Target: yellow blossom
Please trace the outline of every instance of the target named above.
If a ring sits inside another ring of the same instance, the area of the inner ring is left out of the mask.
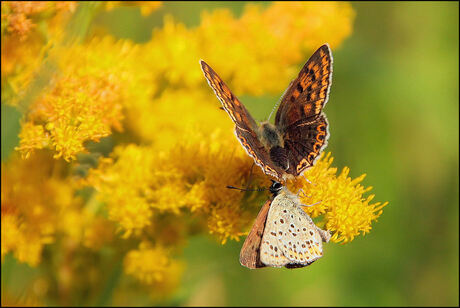
[[[107,203],[110,218],[119,223],[126,236],[150,228],[156,214],[164,212],[179,214],[179,210],[183,208],[207,217],[207,228],[224,243],[228,238],[238,239],[251,219],[247,208],[241,211],[242,193],[220,189],[237,182],[245,183],[252,163],[231,132],[233,125],[207,87],[199,67],[197,60],[203,58],[218,66],[219,73],[230,84],[235,93],[248,94],[275,93],[283,90],[291,79],[302,56],[327,40],[337,44],[350,34],[354,13],[348,3],[332,3],[323,7],[316,4],[296,4],[285,7],[279,2],[265,9],[253,5],[247,6],[240,19],[236,19],[227,9],[202,14],[202,21],[198,27],[190,29],[166,16],[164,27],[153,31],[152,39],[137,54],[141,65],[136,66],[138,76],[145,76],[138,84],[151,80],[152,87],[136,88],[137,97],[126,108],[128,130],[152,145],[117,147],[109,160],[103,159],[99,168],[91,170],[88,184],[97,187],[101,200]],[[333,26],[325,31],[328,35],[304,42],[311,33],[305,30],[297,40],[286,42],[287,37],[279,33],[276,24],[282,25],[282,31],[318,27],[318,21],[321,27]],[[322,17],[295,24],[289,20],[304,12]],[[280,56],[278,50],[289,45],[292,50]],[[253,177],[259,184],[262,177],[259,168],[254,168],[259,175]],[[239,60],[239,66],[230,65],[229,58]],[[251,49],[245,47],[258,43],[261,48]],[[262,48],[263,44],[271,44],[274,48]],[[339,16],[340,24],[330,21]],[[141,68],[155,73],[148,76]],[[223,130],[217,134],[216,127]],[[163,87],[155,86],[160,81]]]
[[[257,5],[247,5],[240,19],[235,19],[228,10],[216,10],[210,13],[203,13],[201,23],[196,32],[201,46],[206,46],[199,56],[207,61],[231,87],[235,93],[258,95],[270,93],[277,94],[284,90],[297,72],[300,63],[304,63],[307,59],[305,55],[313,51],[325,42],[329,42],[334,49],[346,37],[350,35],[354,18],[354,12],[349,3],[330,2],[326,4],[311,2],[276,2],[264,9]]]
[[[28,158],[31,152],[35,149],[41,149],[47,146],[50,138],[48,133],[47,133],[42,125],[35,125],[31,122],[27,122],[23,124],[22,130],[19,135],[20,139],[20,146],[16,148],[23,154],[23,158]]]
[[[111,134],[112,129],[121,130],[122,112],[122,102],[127,89],[121,89],[125,81],[122,74],[116,74],[117,67],[108,75],[102,60],[97,66],[92,63],[102,58],[106,59],[111,57],[104,57],[99,50],[92,53],[75,48],[72,52],[64,53],[60,56],[61,66],[65,71],[62,75],[56,76],[51,84],[32,104],[27,119],[22,128],[20,146],[16,148],[25,155],[29,155],[35,145],[41,145],[46,144],[56,151],[55,158],[62,157],[68,161],[76,159],[76,154],[86,151],[83,143],[89,140],[96,141]],[[124,56],[132,51],[129,45],[121,44],[116,56],[112,52],[112,57]],[[91,44],[95,49],[99,46],[102,50],[106,44],[114,41],[108,40],[95,40]],[[29,132],[32,126],[35,130],[43,133],[38,136]],[[38,123],[34,125],[30,123]]]
[[[348,4],[334,3],[323,6],[310,4],[293,4],[286,6],[277,3],[265,9],[252,5],[247,6],[240,19],[236,19],[226,9],[203,14],[201,23],[198,27],[189,29],[166,15],[164,28],[153,30],[152,40],[143,46],[135,46],[127,41],[116,42],[107,38],[102,40],[94,39],[82,45],[76,45],[71,48],[62,48],[58,43],[47,56],[56,62],[58,69],[51,78],[52,82],[41,96],[32,102],[27,120],[35,125],[42,123],[50,138],[48,146],[56,151],[55,158],[62,157],[68,161],[75,159],[76,154],[87,151],[82,143],[88,140],[96,141],[112,133],[112,129],[121,130],[122,108],[126,109],[127,123],[132,132],[145,140],[158,143],[172,138],[187,122],[177,118],[177,113],[172,112],[183,108],[180,116],[187,118],[187,113],[202,109],[217,108],[204,82],[198,63],[199,58],[205,59],[215,67],[238,95],[250,94],[278,93],[286,87],[303,55],[326,41],[337,44],[350,34],[353,12]],[[291,23],[300,12],[307,12],[313,16],[320,16],[300,23]],[[279,35],[278,24],[294,33],[301,33],[295,40],[285,35]],[[170,117],[154,117],[163,121],[151,121],[151,114],[170,108]],[[32,152],[32,145],[39,144],[35,139],[20,141],[26,146],[25,155]],[[306,40],[319,24],[326,35]],[[201,123],[209,122],[209,112],[203,112]],[[165,138],[158,138],[160,129],[165,134]],[[227,59],[238,61],[238,66],[233,65]],[[289,45],[289,50],[285,53],[278,51],[286,49]],[[197,116],[188,118],[196,122]],[[337,19],[341,22],[331,22]]]
[[[345,167],[337,177],[336,173],[338,168],[330,168],[333,161],[330,153],[325,154],[323,152],[321,157],[312,168],[308,169],[303,175],[312,183],[310,184],[303,177],[288,183],[292,191],[299,191],[301,188],[303,192],[298,193],[303,204],[312,204],[319,203],[311,207],[304,208],[307,213],[313,217],[324,214],[324,222],[326,229],[332,232],[331,241],[338,243],[341,242],[346,243],[352,241],[357,235],[370,232],[372,221],[376,220],[382,213],[382,208],[389,203],[370,203],[374,196],[374,194],[364,198],[363,194],[371,190],[372,187],[365,188],[359,184],[364,178],[364,174],[355,179],[348,178],[349,168]]]
[[[96,217],[91,220],[89,224],[85,227],[83,237],[84,242],[84,246],[94,249],[100,249],[103,245],[108,244],[114,239],[115,229],[112,223],[104,218],[100,217]]]
[[[53,243],[55,234],[59,231],[59,223],[68,211],[79,205],[79,201],[73,197],[72,186],[65,182],[60,173],[62,166],[55,166],[52,159],[44,153],[29,160],[22,160],[15,156],[6,164],[2,163],[2,192],[1,196],[2,210],[2,245],[1,250],[2,256],[11,251],[22,262],[35,266],[40,262],[43,245]]]
[[[99,259],[103,245],[124,260],[124,272],[148,287],[153,298],[169,295],[179,285],[184,265],[172,257],[193,233],[210,233],[222,244],[229,240],[238,240],[250,226],[260,207],[269,196],[267,192],[243,192],[227,189],[227,185],[243,187],[269,187],[269,179],[246,153],[234,136],[234,125],[206,84],[198,62],[202,58],[216,69],[237,96],[245,95],[280,94],[314,49],[327,41],[335,49],[351,32],[355,12],[349,3],[272,3],[264,7],[254,4],[246,5],[240,17],[236,17],[227,8],[202,13],[200,23],[195,27],[189,27],[170,16],[164,16],[164,26],[153,29],[151,40],[143,44],[93,34],[80,43],[64,44],[62,31],[67,16],[85,4],[42,3],[42,10],[52,14],[37,17],[29,4],[18,9],[2,3],[2,88],[10,92],[3,99],[13,105],[23,98],[35,80],[44,83],[26,104],[17,149],[28,160],[12,159],[2,165],[2,257],[10,252],[20,261],[35,266],[40,263],[45,245],[53,244],[51,253],[64,255],[57,279],[62,290],[71,290],[80,280],[97,276],[98,266],[72,256],[83,251]],[[327,228],[333,232],[333,241],[349,241],[360,232],[368,232],[372,221],[382,213],[377,204],[370,204],[372,197],[361,199],[366,190],[357,183],[361,180],[348,181],[347,171],[338,176],[323,158],[306,175],[316,186],[302,186],[311,199],[302,199],[307,203],[323,201],[308,211],[313,216],[324,215]],[[101,157],[90,169],[77,154],[89,152],[87,143],[112,135],[113,145],[106,156],[96,147],[87,157]],[[104,4],[108,10],[119,5],[139,5],[144,16],[161,6],[159,2],[108,2]],[[82,180],[86,187],[75,185],[73,171],[79,167],[89,171]],[[39,35],[35,20],[45,23],[46,38]],[[36,75],[45,66],[50,76]],[[85,265],[85,275],[79,272],[80,261]],[[69,264],[72,259],[79,265]],[[4,19],[8,26],[3,28]]]
[[[226,185],[241,185],[249,177],[252,161],[236,141],[233,135],[223,138],[222,134],[217,132],[210,136],[205,136],[192,129],[180,139],[177,146],[167,151],[159,151],[155,146],[147,147],[131,146],[115,148],[113,157],[102,159],[97,169],[92,169],[86,182],[98,190],[100,199],[107,204],[110,218],[119,223],[126,236],[137,233],[151,224],[154,213],[170,213],[179,215],[183,208],[207,218],[210,232],[216,234],[224,243],[228,237],[236,240],[241,234],[242,227],[251,219],[237,208],[243,197],[241,193],[226,189]],[[260,170],[254,169],[253,184],[260,183],[263,176]]]
[[[179,281],[178,277],[181,276],[183,265],[179,262],[171,259],[166,249],[160,246],[153,247],[147,242],[143,242],[139,245],[139,249],[128,252],[124,260],[124,267],[126,273],[135,277],[144,283],[154,288],[159,288],[161,292],[155,292],[157,295],[171,292],[176,286]]]
[[[49,144],[57,151],[56,158],[61,156],[68,161],[76,158],[76,154],[84,151],[83,141],[92,140],[97,141],[102,137],[109,135],[111,131],[111,126],[120,127],[121,111],[121,106],[118,101],[119,97],[116,91],[114,82],[110,78],[87,78],[83,84],[82,79],[68,78],[61,79],[50,92],[46,94],[39,100],[35,102],[34,112],[29,115],[29,119],[33,119],[38,122],[45,120],[47,123],[44,127],[39,125],[31,126],[30,122],[26,122],[20,135],[25,137],[21,139],[21,144],[17,149],[28,155],[32,149],[31,145],[37,144],[37,149]]]
[[[17,259],[21,262],[25,262],[32,266],[36,266],[40,262],[42,249],[44,244],[49,243],[49,237],[41,237],[40,234],[35,232],[35,230],[31,230],[28,226],[22,223],[17,215],[5,213],[4,215],[2,212],[1,227],[2,242],[1,246],[2,260],[6,253],[13,251]]]
[[[2,36],[4,31],[11,35],[18,36],[21,40],[25,39],[36,25],[32,20],[33,17],[36,22],[45,19],[41,16],[52,16],[63,11],[74,11],[76,7],[76,1],[2,1],[1,7],[2,13]]]
[[[63,26],[76,9],[77,5],[77,1],[1,1],[1,8],[2,29],[1,60],[2,84],[2,102],[4,97],[13,98],[6,101],[10,104],[14,104],[14,102],[28,86],[30,81],[40,66],[45,56],[51,45],[50,42],[57,39],[62,33]],[[42,29],[46,28],[47,32],[45,36]]]

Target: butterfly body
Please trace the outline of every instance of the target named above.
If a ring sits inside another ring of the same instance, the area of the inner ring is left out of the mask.
[[[322,110],[328,99],[332,76],[332,55],[329,47],[326,43],[316,51],[305,64],[296,79],[292,81],[283,96],[275,118],[275,123],[263,122],[259,125],[252,117],[244,105],[240,102],[223,81],[211,67],[203,61],[200,61],[203,72],[209,84],[222,104],[222,106],[235,124],[235,133],[238,139],[247,152],[262,169],[265,173],[275,177],[280,181],[284,181],[287,177],[298,176],[306,169],[312,166],[320,153],[325,148],[329,136],[327,119]]]
[[[284,142],[282,134],[276,126],[267,121],[261,123],[257,131],[257,135],[265,149],[265,151],[269,153],[269,156],[274,165],[285,171],[289,168],[289,162],[286,149],[284,147]]]

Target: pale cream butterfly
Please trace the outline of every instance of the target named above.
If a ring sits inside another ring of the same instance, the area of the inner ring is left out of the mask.
[[[244,244],[240,254],[240,263],[249,268],[258,268],[266,266],[276,267],[297,268],[309,265],[323,256],[322,247],[322,242],[328,242],[331,236],[329,232],[322,229],[316,226],[311,218],[301,207],[310,205],[303,205],[298,198],[298,196],[292,193],[285,187],[278,182],[274,181],[269,190],[275,195],[271,202],[270,207],[267,212],[268,201],[264,206],[255,223]]]

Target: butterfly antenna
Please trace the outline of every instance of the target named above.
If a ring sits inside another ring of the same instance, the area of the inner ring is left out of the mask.
[[[289,83],[289,85],[286,89],[281,96],[279,100],[274,106],[267,120],[268,123],[270,119],[275,110],[277,109],[280,104],[282,100],[285,95],[285,94],[290,87],[292,83],[292,81],[290,85]]]
[[[232,186],[226,186],[226,188],[230,189],[234,189],[242,191],[263,191],[267,190],[267,188],[251,189],[247,189],[239,188]]]
[[[272,115],[275,110],[276,110],[280,103],[281,99],[277,102],[279,103],[276,103],[271,112],[267,120],[267,122],[269,122]]]

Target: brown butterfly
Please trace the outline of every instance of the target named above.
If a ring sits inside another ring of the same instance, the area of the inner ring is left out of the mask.
[[[308,214],[303,211],[302,206],[297,196],[293,194],[279,183],[274,181],[270,189],[273,195],[272,199],[268,200],[261,209],[242,247],[240,254],[240,264],[248,268],[253,269],[269,266],[274,267],[298,268],[308,266],[318,259],[322,257],[322,242],[328,242],[331,236],[329,232],[321,229],[316,226]]]
[[[275,118],[275,126],[267,121],[258,125],[241,102],[235,97],[228,87],[211,67],[202,60],[200,62],[202,70],[208,82],[221,102],[224,109],[229,115],[235,124],[235,134],[249,155],[254,158],[255,163],[261,167],[265,173],[275,177],[280,181],[284,181],[289,176],[298,176],[306,169],[312,166],[326,145],[329,136],[327,119],[322,110],[328,99],[332,76],[332,55],[328,44],[324,44],[309,59],[300,72],[297,78],[292,81],[283,96]]]

